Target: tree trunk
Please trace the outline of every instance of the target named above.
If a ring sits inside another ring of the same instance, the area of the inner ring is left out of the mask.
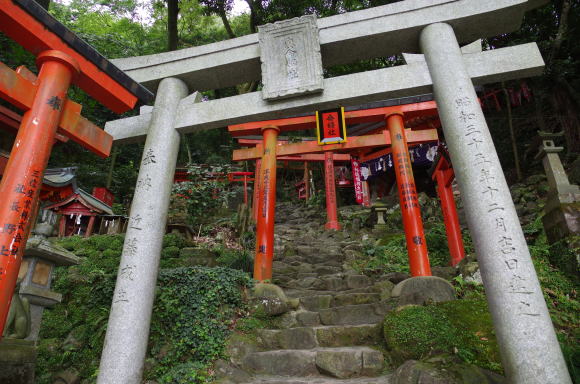
[[[571,6],[571,0],[563,0],[562,5],[562,9],[560,14],[558,30],[553,42],[551,51],[549,59],[549,64],[552,64],[556,57],[562,44],[565,35],[567,31],[568,23],[568,17],[570,12]]]
[[[222,20],[224,26],[229,37],[230,38],[232,39],[236,37],[232,29],[226,14],[225,9],[221,9],[223,10],[219,12],[219,15]]]
[[[50,3],[50,0],[36,0],[36,2],[40,5],[46,10],[48,11]]]
[[[115,146],[112,150],[111,159],[111,161],[106,181],[106,188],[110,190],[111,189],[114,171],[116,160],[119,151]]]
[[[522,174],[519,160],[519,156],[517,146],[517,142],[513,124],[511,105],[511,102],[509,93],[505,87],[505,83],[502,81],[502,86],[505,97],[506,102],[507,114],[508,126],[509,128],[512,147],[517,178],[518,182],[522,180]]]
[[[171,51],[176,50],[178,46],[178,28],[177,24],[179,11],[179,5],[178,0],[167,0],[168,8],[168,50]]]

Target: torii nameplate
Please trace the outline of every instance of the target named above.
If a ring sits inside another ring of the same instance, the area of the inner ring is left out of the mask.
[[[264,86],[262,92],[263,98],[267,100],[275,100],[323,91],[323,72],[317,23],[315,15],[309,15],[265,25],[259,27],[259,35],[260,55],[262,66],[262,77]]]

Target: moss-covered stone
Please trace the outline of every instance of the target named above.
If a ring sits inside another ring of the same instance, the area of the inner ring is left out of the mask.
[[[399,311],[390,313],[386,316],[383,329],[386,342],[394,361],[399,364],[410,359],[419,360],[438,353],[455,353],[464,361],[498,372],[502,371],[498,347],[486,302],[482,300],[460,300],[421,307],[417,306],[406,307]]]

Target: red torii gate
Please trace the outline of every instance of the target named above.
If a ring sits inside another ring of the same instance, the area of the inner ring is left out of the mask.
[[[238,161],[261,159],[259,174],[259,197],[254,278],[260,281],[272,279],[276,177],[276,157],[304,154],[324,153],[327,178],[327,196],[331,197],[327,204],[328,223],[337,224],[336,203],[332,198],[335,194],[333,158],[333,151],[359,151],[371,148],[390,146],[396,166],[395,170],[408,249],[411,272],[413,276],[427,276],[431,275],[422,222],[408,148],[408,142],[417,143],[439,140],[436,132],[429,118],[437,114],[435,101],[395,106],[345,112],[345,119],[348,125],[372,122],[385,122],[387,129],[378,134],[350,137],[348,142],[321,146],[316,142],[291,143],[278,146],[277,139],[279,131],[304,130],[314,128],[316,123],[314,115],[308,116],[249,123],[230,126],[229,130],[232,136],[246,136],[261,133],[263,137],[263,145],[234,151],[233,160]],[[404,129],[404,123],[416,126],[416,130]],[[330,169],[332,169],[332,182],[330,182]]]
[[[290,161],[297,162],[303,162],[305,165],[305,180],[309,179],[306,175],[308,170],[307,165],[310,162],[325,162],[325,154],[297,154],[295,155],[277,156],[277,161],[282,161],[286,162]],[[259,175],[261,164],[261,158],[256,158],[255,171],[255,178],[253,196],[253,218],[256,223],[258,219],[259,181]],[[259,151],[263,151],[263,143],[262,139],[257,139],[239,138],[238,143],[243,146],[249,147],[254,146]],[[336,162],[350,162],[351,158],[350,154],[335,154],[333,160]],[[290,143],[286,140],[280,140],[276,142],[278,146],[284,145]],[[308,191],[308,181],[306,181],[306,188]]]
[[[64,135],[104,158],[109,155],[113,138],[80,115],[82,106],[68,99],[67,92],[70,85],[75,84],[116,113],[121,113],[133,108],[138,100],[150,101],[153,95],[114,66],[91,47],[58,22],[34,1],[22,0],[0,0],[0,30],[36,56],[40,71],[38,77],[24,67],[19,67],[15,72],[0,62],[0,97],[25,112],[21,120],[15,142],[0,185],[0,194],[4,199],[0,207],[0,336],[3,331],[27,239],[35,218],[42,179],[55,138]]]

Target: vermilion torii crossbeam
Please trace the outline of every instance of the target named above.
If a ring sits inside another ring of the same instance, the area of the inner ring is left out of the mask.
[[[391,141],[389,137],[380,132],[379,134],[349,137],[347,143],[321,146],[316,142],[310,142],[292,143],[276,147],[276,153],[277,157],[307,154],[323,153],[327,151],[337,152],[338,151],[347,152],[359,149],[377,147],[382,147],[391,145]],[[418,131],[407,129],[406,133],[408,144],[415,144],[433,142],[438,140],[437,130],[433,129],[429,129]],[[258,146],[254,148],[246,148],[234,150],[233,155],[233,160],[237,161],[254,160],[262,157],[263,151],[262,147]]]
[[[112,137],[104,131],[80,115],[82,107],[81,105],[70,100],[66,99],[63,106],[62,115],[58,124],[58,129],[60,134],[71,139],[102,157],[108,157],[112,144]],[[20,70],[15,71],[0,62],[0,97],[20,109],[27,110],[31,108],[34,101],[34,96],[38,89],[37,79],[32,80],[32,74],[24,68],[20,67]],[[24,77],[22,72],[29,73]]]
[[[412,122],[416,122],[417,118],[426,117],[437,115],[437,107],[435,101],[428,101],[426,102],[400,105],[394,106],[351,111],[345,112],[345,119],[348,126],[364,123],[379,122],[384,122],[384,116],[397,112],[404,113],[406,127]],[[252,135],[261,135],[260,128],[269,125],[275,125],[284,132],[288,131],[305,130],[316,128],[316,119],[315,115],[306,116],[253,122],[228,126],[228,130],[233,137],[247,136]]]
[[[57,50],[66,54],[77,62],[79,66],[79,75],[73,80],[73,84],[77,85],[91,96],[116,113],[122,113],[134,107],[139,99],[149,102],[154,97],[147,89],[141,86],[103,57],[91,47],[53,18],[40,6],[34,0],[0,0],[0,30],[36,56],[47,50]]]

